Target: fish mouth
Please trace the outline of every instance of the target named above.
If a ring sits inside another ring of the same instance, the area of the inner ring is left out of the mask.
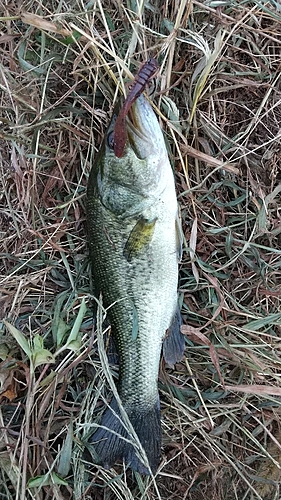
[[[156,117],[149,103],[145,97],[142,94],[132,105],[129,111],[126,121],[126,128],[129,146],[133,149],[137,157],[141,159],[145,159],[154,152],[155,148],[154,138],[157,133],[157,127],[155,127],[155,123]],[[159,128],[158,121],[157,123]]]

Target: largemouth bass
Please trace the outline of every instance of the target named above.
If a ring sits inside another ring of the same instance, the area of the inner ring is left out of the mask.
[[[169,363],[174,363],[182,357],[184,346],[184,339],[179,330],[179,317],[177,307],[178,262],[181,251],[180,227],[174,179],[161,129],[148,100],[142,95],[133,103],[126,121],[127,142],[121,159],[115,156],[113,134],[118,112],[114,113],[99,154],[90,174],[87,193],[87,215],[90,255],[97,298],[102,292],[103,302],[107,308],[113,336],[117,346],[120,364],[118,390],[122,404],[146,454],[151,470],[143,464],[135,449],[121,420],[119,408],[115,400],[105,412],[99,429],[92,435],[91,440],[102,463],[109,468],[119,457],[140,473],[156,472],[160,459],[161,437],[160,408],[157,381],[162,344],[166,334],[164,356]]]

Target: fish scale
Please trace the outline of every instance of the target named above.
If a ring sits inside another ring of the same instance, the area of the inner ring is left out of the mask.
[[[154,112],[145,97],[141,95],[132,106],[133,119],[127,118],[128,138],[122,158],[117,158],[107,139],[112,132],[116,118],[114,114],[98,157],[90,173],[87,195],[87,216],[90,253],[96,295],[102,294],[104,304],[107,308],[113,336],[116,342],[120,363],[118,391],[122,403],[147,455],[151,471],[155,472],[160,458],[161,432],[159,399],[157,383],[160,357],[163,339],[173,321],[177,308],[178,259],[180,237],[178,233],[178,211],[173,174],[169,161],[162,133]],[[99,428],[90,439],[104,466],[110,466],[120,457],[136,471],[150,473],[136,453],[134,447],[122,438],[128,438],[126,430],[116,415],[121,415],[115,399],[103,416],[101,424],[109,429]],[[176,360],[182,356],[183,344],[181,334],[176,332],[180,339],[180,352],[170,353],[170,359]]]

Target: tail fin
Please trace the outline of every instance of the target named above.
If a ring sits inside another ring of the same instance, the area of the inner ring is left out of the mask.
[[[149,467],[148,469],[141,458],[141,452],[138,448],[138,444],[129,433],[122,419],[119,407],[115,399],[114,399],[102,418],[101,427],[92,436],[90,440],[102,464],[108,468],[115,463],[117,459],[124,459],[125,463],[129,464],[132,469],[142,474],[150,474]],[[160,408],[159,401],[154,405],[147,408],[126,408],[127,415],[133,427],[146,454],[149,465],[152,473],[156,472],[160,459],[161,435]]]

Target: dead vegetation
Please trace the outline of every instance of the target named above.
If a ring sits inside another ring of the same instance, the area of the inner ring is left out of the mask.
[[[281,457],[280,446],[281,221],[280,210],[281,174],[281,121],[280,58],[281,7],[279,1],[183,1],[140,3],[95,0],[86,4],[73,0],[68,2],[46,1],[0,2],[0,256],[0,497],[8,500],[51,499],[154,499],[271,500],[279,498]],[[143,478],[120,465],[109,471],[94,465],[85,452],[85,443],[111,394],[106,380],[117,371],[98,356],[96,335],[92,331],[92,289],[87,254],[84,201],[89,170],[103,137],[115,99],[137,68],[151,53],[159,58],[160,66],[154,98],[175,171],[185,239],[179,286],[187,345],[185,359],[172,369],[161,365],[159,383],[161,396],[163,431],[163,459],[156,478]]]

